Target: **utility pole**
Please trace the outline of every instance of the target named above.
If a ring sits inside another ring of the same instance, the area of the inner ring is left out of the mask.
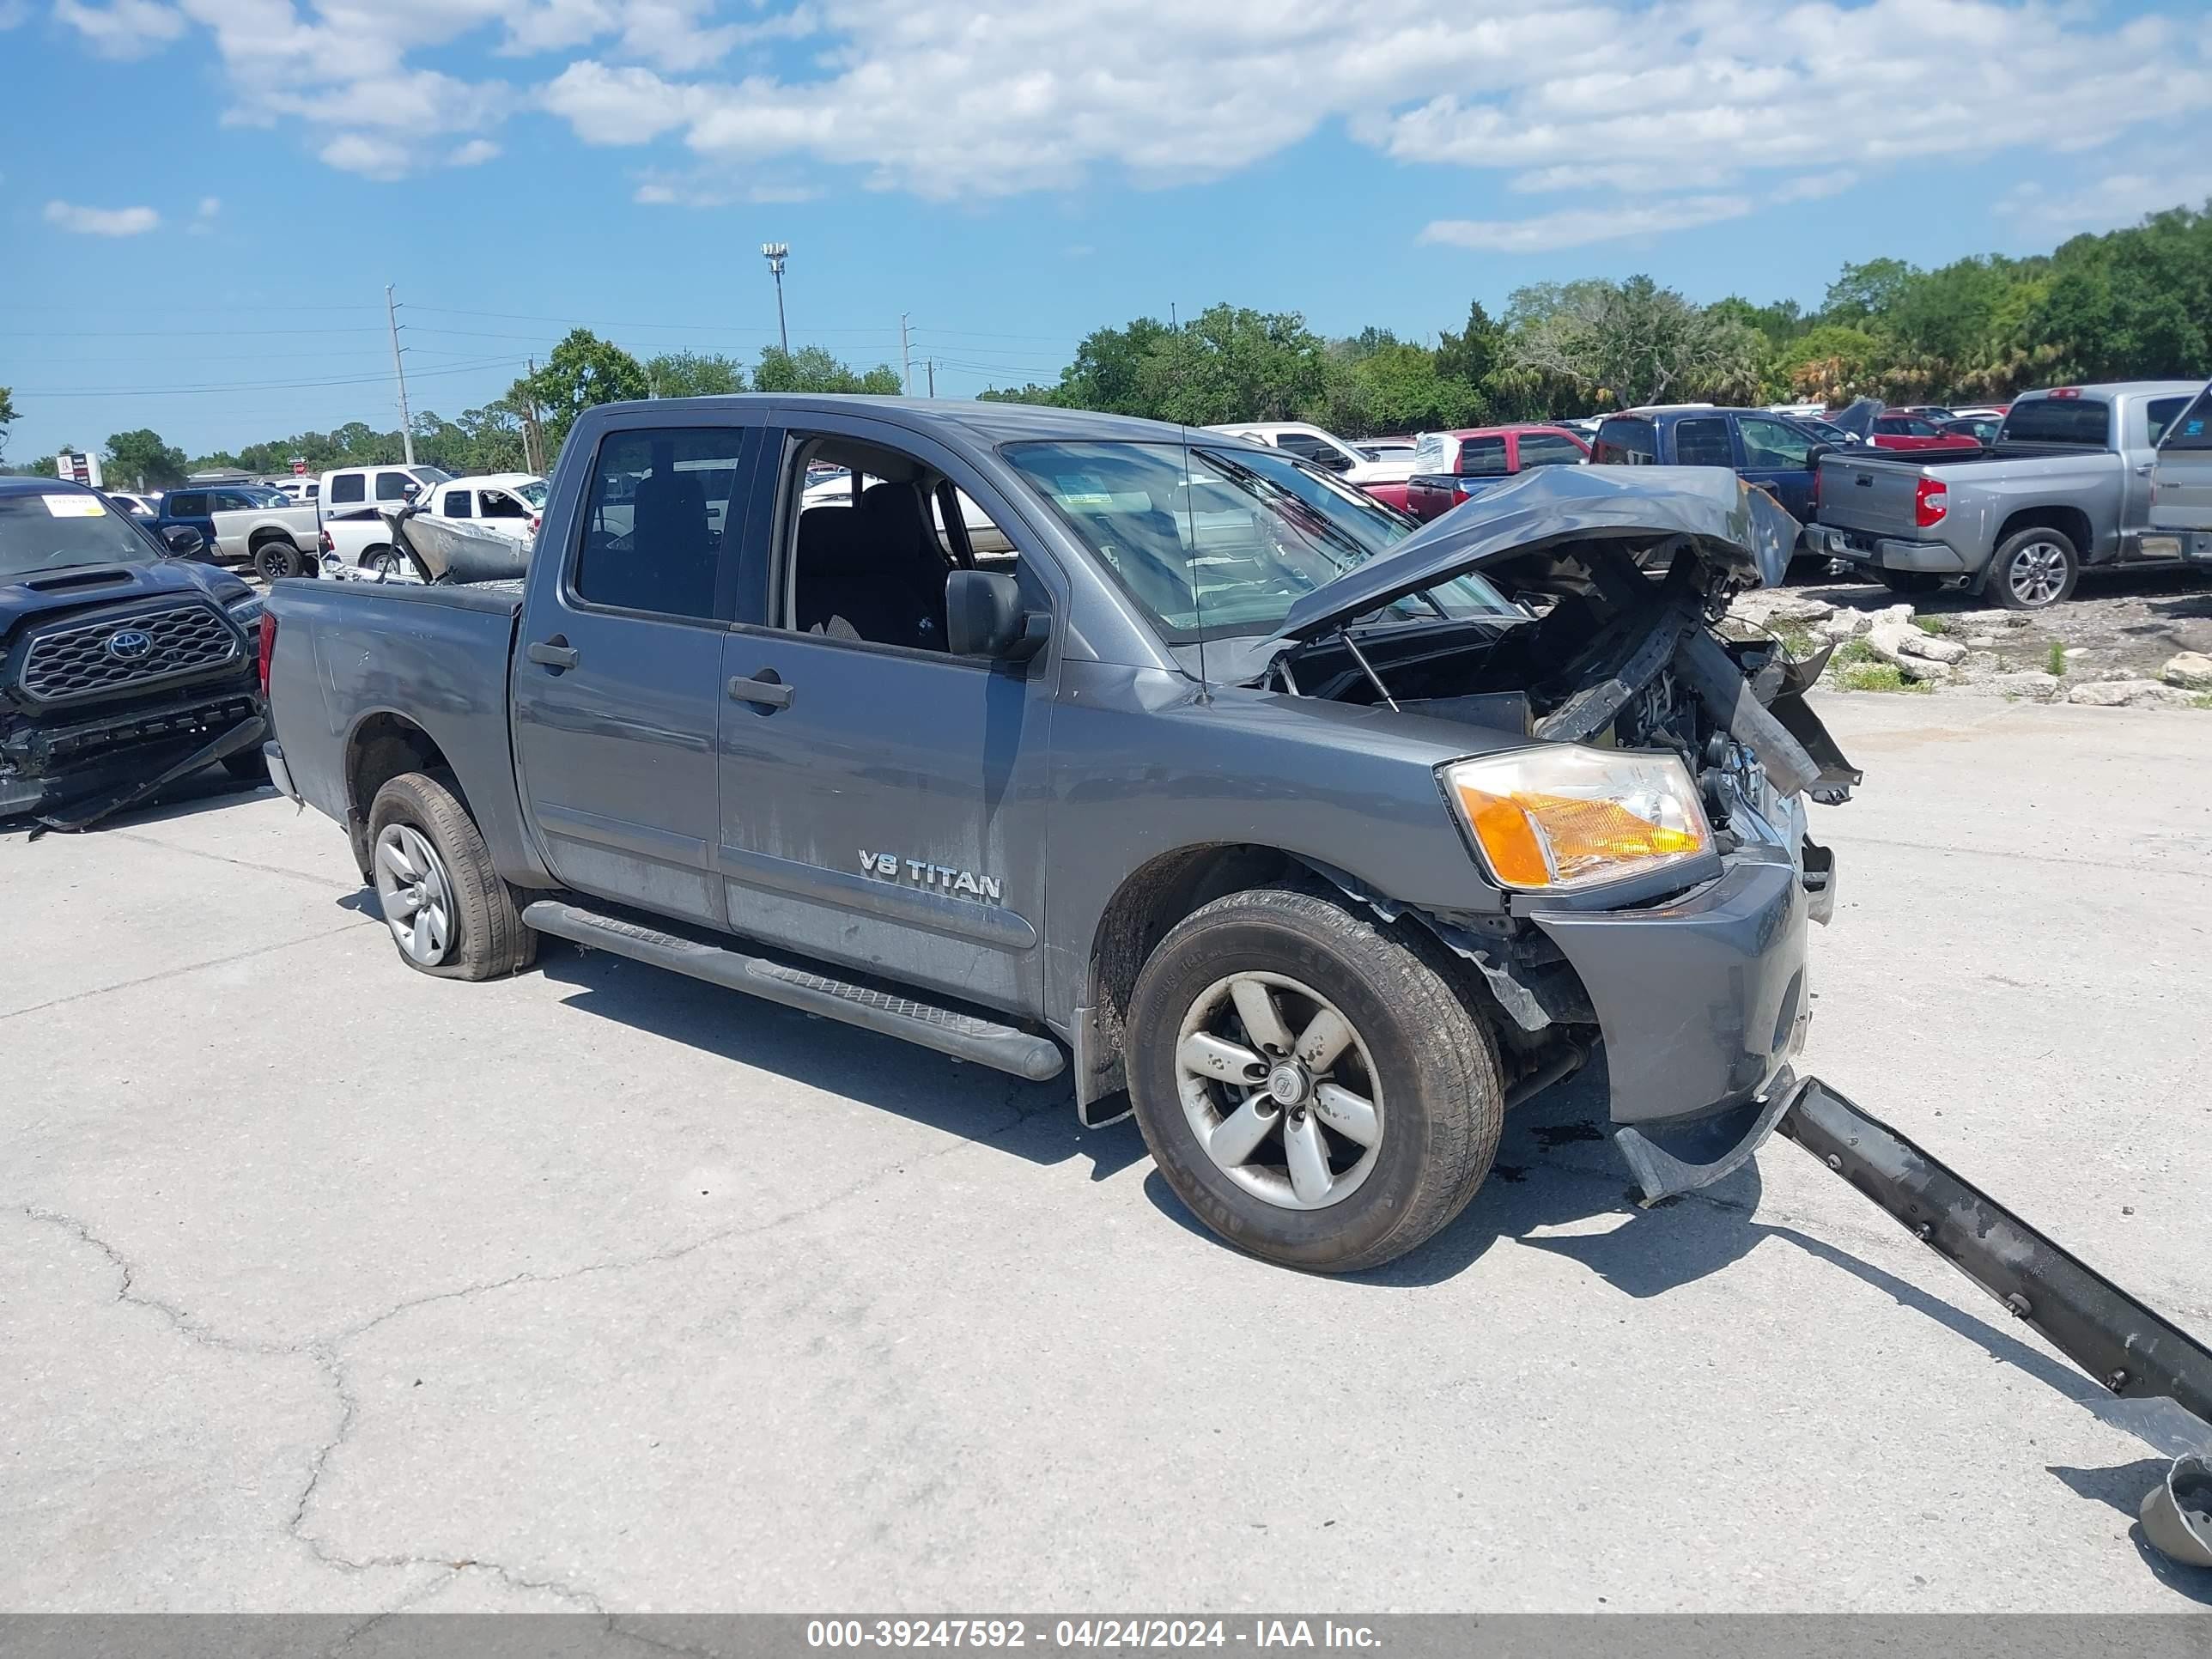
[[[525,390],[525,406],[522,414],[526,471],[542,475],[544,470],[538,451],[540,447],[537,406],[533,391]],[[534,381],[535,361],[533,356],[527,359],[529,380]]]
[[[900,325],[902,342],[902,394],[911,395],[911,376],[908,319],[910,313],[902,313]]]
[[[934,399],[934,368],[933,359],[927,360],[928,396]]]
[[[787,358],[789,355],[787,329],[786,325],[781,278],[789,251],[787,243],[763,243],[760,251],[768,262],[775,280],[777,301],[781,349]]]
[[[387,319],[397,384],[398,410],[405,463],[411,467],[415,463],[411,429],[411,421],[407,398],[400,348],[397,333],[396,310],[392,284],[386,284]]]

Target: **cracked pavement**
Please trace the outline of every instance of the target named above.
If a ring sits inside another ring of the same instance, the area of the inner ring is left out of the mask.
[[[2147,1560],[2132,1525],[2161,1427],[2124,1413],[1809,1160],[1779,1143],[1711,1194],[1634,1215],[1585,1079],[1511,1121],[1496,1176],[1466,1215],[1416,1255],[1358,1283],[1300,1278],[1237,1257],[1183,1220],[1128,1126],[1079,1131],[1066,1096],[605,957],[550,948],[541,969],[487,987],[435,982],[400,968],[331,825],[264,793],[173,805],[82,837],[0,837],[0,1609],[139,1611],[1081,1609],[2185,1609],[2212,1600],[2212,1577]],[[1869,787],[1815,824],[1841,860],[1838,921],[1816,939],[1814,1068],[2200,1334],[2212,1334],[2212,1210],[2202,1200],[2212,1127],[2200,1037],[2212,979],[2212,720],[2198,714],[1851,697],[1826,704]]]

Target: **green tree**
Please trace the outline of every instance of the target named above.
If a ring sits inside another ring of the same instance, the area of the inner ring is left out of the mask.
[[[1907,263],[1887,257],[1854,264],[1847,264],[1826,294],[1820,320],[1848,324],[1863,323],[1888,311],[1905,286],[1919,273]]]
[[[863,373],[856,372],[821,346],[807,346],[789,353],[776,346],[763,347],[752,380],[757,391],[897,396],[902,389],[897,371],[880,364]]]
[[[1875,391],[1887,360],[1884,343],[1864,329],[1839,324],[1819,324],[1796,337],[1781,351],[1776,363],[1786,392],[1794,399],[1819,400],[1835,407]]]
[[[0,455],[4,455],[8,428],[19,416],[12,401],[12,388],[0,386]]]
[[[1310,414],[1331,430],[1349,437],[1450,428],[1481,421],[1487,405],[1480,391],[1467,380],[1438,373],[1438,354],[1419,346],[1390,339],[1388,343],[1361,351],[1361,341],[1337,342],[1329,349],[1324,403]]]
[[[1467,324],[1459,333],[1441,331],[1435,367],[1439,376],[1480,388],[1485,386],[1505,361],[1505,330],[1501,324],[1492,319],[1480,301],[1471,301]]]
[[[1516,367],[1566,382],[1602,407],[1710,398],[1718,401],[1747,401],[1759,391],[1763,345],[1757,333],[1737,318],[1711,315],[1673,289],[1661,289],[1646,275],[1616,283],[1601,279],[1524,289],[1512,296],[1511,353]]]
[[[748,388],[745,370],[741,364],[726,356],[684,351],[664,352],[647,359],[642,366],[653,397],[679,398],[726,395],[743,392]]]
[[[1142,412],[1191,425],[1296,418],[1321,406],[1328,384],[1323,343],[1296,313],[1267,313],[1218,303],[1160,339],[1146,356],[1138,374]]]
[[[556,345],[544,364],[533,374],[520,380],[508,395],[511,401],[533,400],[538,410],[549,452],[556,455],[577,416],[588,408],[608,403],[644,398],[649,392],[643,368],[628,352],[584,328],[574,329]]]
[[[1018,388],[992,388],[977,394],[977,400],[1048,406],[1062,405],[1063,400],[1060,388],[1044,386],[1030,383]]]
[[[112,434],[107,441],[102,466],[104,477],[116,488],[131,487],[142,489],[164,489],[184,481],[187,461],[181,450],[166,444],[156,433],[144,428]]]
[[[1079,342],[1074,358],[1063,373],[1056,402],[1066,406],[1112,413],[1146,415],[1153,412],[1147,405],[1144,379],[1145,363],[1167,341],[1173,331],[1154,318],[1138,318],[1122,328],[1104,328],[1094,331]]]

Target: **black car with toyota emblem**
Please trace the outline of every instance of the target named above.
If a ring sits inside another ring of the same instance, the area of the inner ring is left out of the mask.
[[[80,829],[202,768],[221,763],[241,779],[262,775],[263,701],[258,668],[261,599],[244,581],[200,562],[197,532],[179,528],[167,543],[93,490],[53,478],[0,478],[0,823],[28,817],[50,829]]]

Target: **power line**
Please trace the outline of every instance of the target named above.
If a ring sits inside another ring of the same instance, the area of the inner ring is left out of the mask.
[[[159,387],[112,387],[52,391],[15,389],[15,396],[24,398],[134,397],[170,395],[198,395],[228,392],[297,390],[386,383],[386,371],[355,376],[268,382],[210,384]],[[487,369],[515,368],[526,360],[498,358],[417,372],[417,380],[481,372]]]

